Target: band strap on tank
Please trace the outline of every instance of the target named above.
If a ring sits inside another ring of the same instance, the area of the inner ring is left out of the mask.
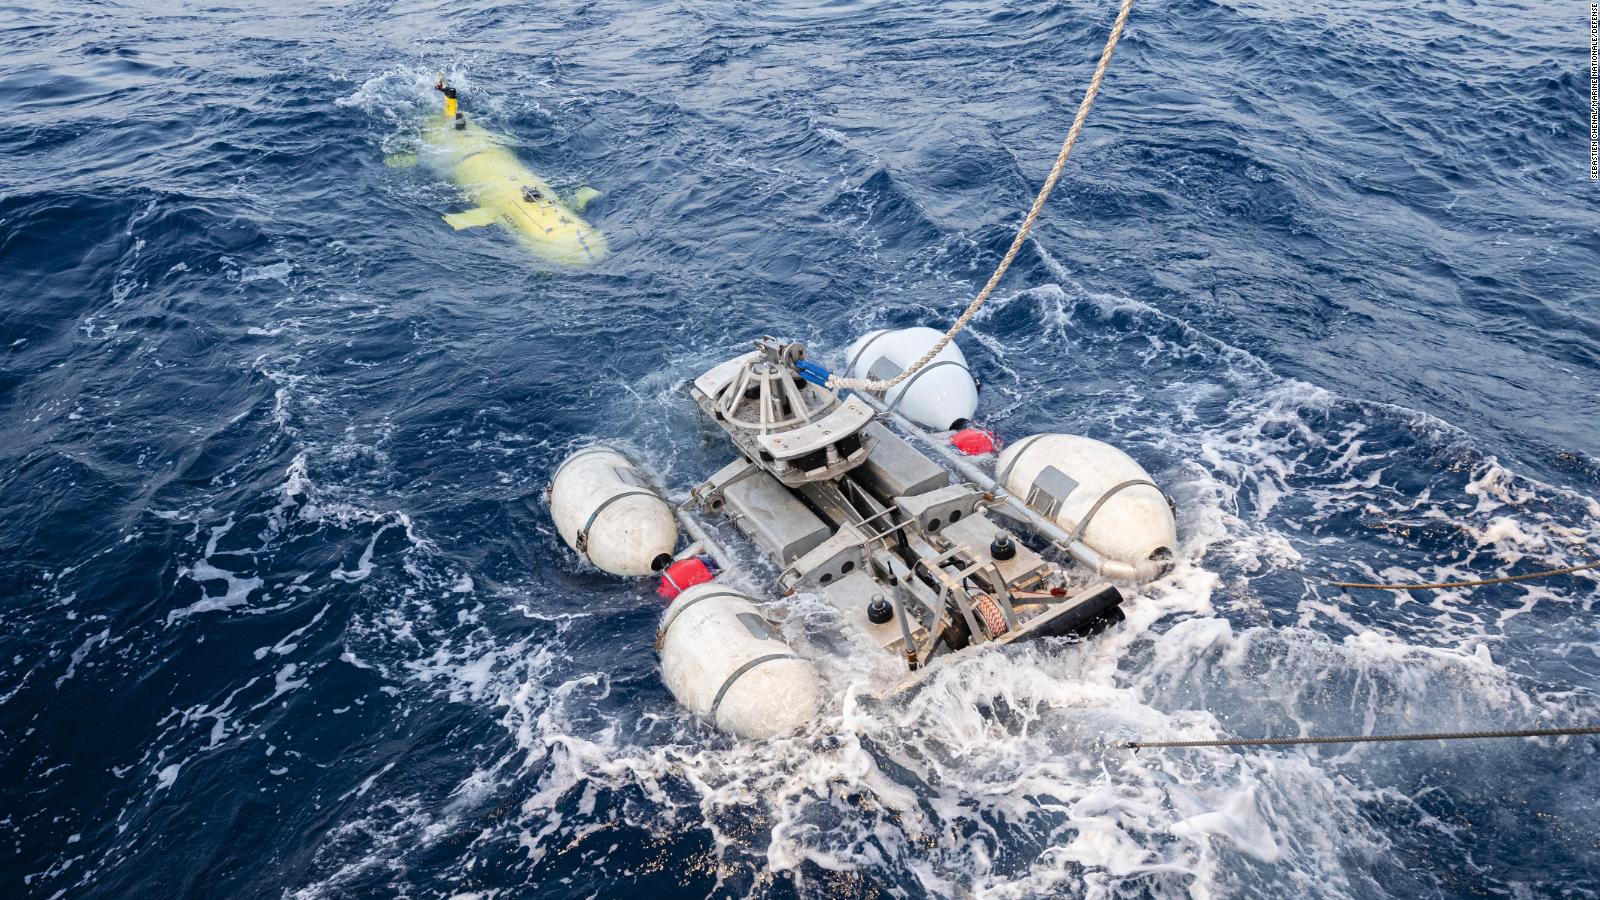
[[[995,479],[996,485],[1002,490],[1010,491],[1006,484],[1006,480],[1010,473],[1031,445],[1046,435],[1042,434],[1036,434],[1025,439],[1014,446],[1014,451],[1009,461],[998,472]]]
[[[551,475],[550,481],[552,485],[566,467],[579,458],[601,452],[612,452],[632,462],[626,454],[613,448],[601,445],[596,445],[578,450],[566,458]]]
[[[738,592],[727,590],[717,590],[700,594],[683,603],[681,607],[676,603],[669,607],[670,621],[658,631],[655,644],[658,651],[663,647],[666,635],[671,626],[676,623],[689,608],[704,600],[719,597],[731,597],[748,600],[749,598]]]
[[[1078,541],[1083,535],[1091,521],[1104,504],[1112,497],[1127,488],[1139,486],[1149,486],[1161,492],[1159,486],[1148,480],[1142,479],[1133,479],[1119,483],[1102,494],[1095,502],[1074,528],[1068,539],[1068,544]]]
[[[964,372],[968,372],[970,378],[970,372],[967,367],[962,361],[951,359],[937,361],[919,370],[899,387],[899,392],[893,402],[888,405],[888,409],[893,412],[905,398],[916,381],[928,372],[944,366],[954,365],[960,367]]]
[[[877,342],[880,338],[889,333],[891,329],[882,329],[872,334],[862,345],[862,346],[849,360],[844,369],[846,374],[852,371],[856,363],[862,359],[873,344]]]
[[[746,662],[729,675],[717,693],[706,716],[715,724],[719,707],[726,694],[737,681],[751,669],[768,662],[786,659],[802,659],[794,653],[776,653],[757,657]]]
[[[577,550],[587,556],[588,537],[589,531],[601,512],[617,501],[623,499],[634,496],[643,496],[658,497],[654,492],[641,489],[636,489],[615,494],[609,497],[596,507],[578,533],[576,538]]]

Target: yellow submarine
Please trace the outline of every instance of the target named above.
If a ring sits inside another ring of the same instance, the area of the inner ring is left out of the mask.
[[[457,91],[441,78],[434,87],[444,94],[443,115],[432,118],[425,129],[419,159],[446,176],[466,193],[476,206],[466,211],[444,215],[444,220],[457,230],[499,223],[517,237],[531,252],[546,260],[566,265],[585,266],[597,263],[607,254],[605,235],[578,215],[599,192],[587,187],[579,189],[568,203],[545,181],[525,167],[498,137],[467,119],[458,107]],[[403,157],[390,162],[401,166],[415,161]]]

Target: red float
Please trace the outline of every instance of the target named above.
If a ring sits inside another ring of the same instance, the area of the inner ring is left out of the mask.
[[[998,446],[998,441],[993,432],[981,428],[969,427],[956,432],[950,439],[950,444],[963,454],[975,456],[989,454],[995,452]]]
[[[706,558],[701,556],[693,556],[670,563],[663,571],[657,593],[669,601],[673,600],[683,591],[693,586],[713,580],[716,573]]]

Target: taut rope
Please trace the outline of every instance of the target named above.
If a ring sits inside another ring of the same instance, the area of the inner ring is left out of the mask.
[[[825,386],[833,390],[853,389],[870,392],[880,392],[890,390],[925,367],[963,330],[988,299],[1008,270],[1024,243],[1061,175],[1099,90],[1114,51],[1131,11],[1132,0],[1122,0],[1122,4],[1071,127],[1050,172],[1004,257],[983,288],[952,326],[924,355],[910,366],[887,380],[860,379],[829,375]]]

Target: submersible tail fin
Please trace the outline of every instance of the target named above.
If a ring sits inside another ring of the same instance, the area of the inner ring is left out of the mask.
[[[446,119],[453,118],[458,114],[458,97],[456,88],[448,84],[441,73],[436,77],[435,90],[444,94],[444,101],[443,114]]]
[[[436,82],[434,89],[444,94],[443,118],[448,121],[453,120],[455,130],[464,130],[466,126],[465,115],[459,111],[457,89],[447,83],[441,73]]]
[[[591,201],[603,195],[601,191],[585,185],[576,190],[570,198],[571,204],[576,211],[583,212]]]
[[[456,230],[485,226],[493,223],[499,219],[499,213],[486,207],[477,207],[463,212],[443,215],[443,219]]]

